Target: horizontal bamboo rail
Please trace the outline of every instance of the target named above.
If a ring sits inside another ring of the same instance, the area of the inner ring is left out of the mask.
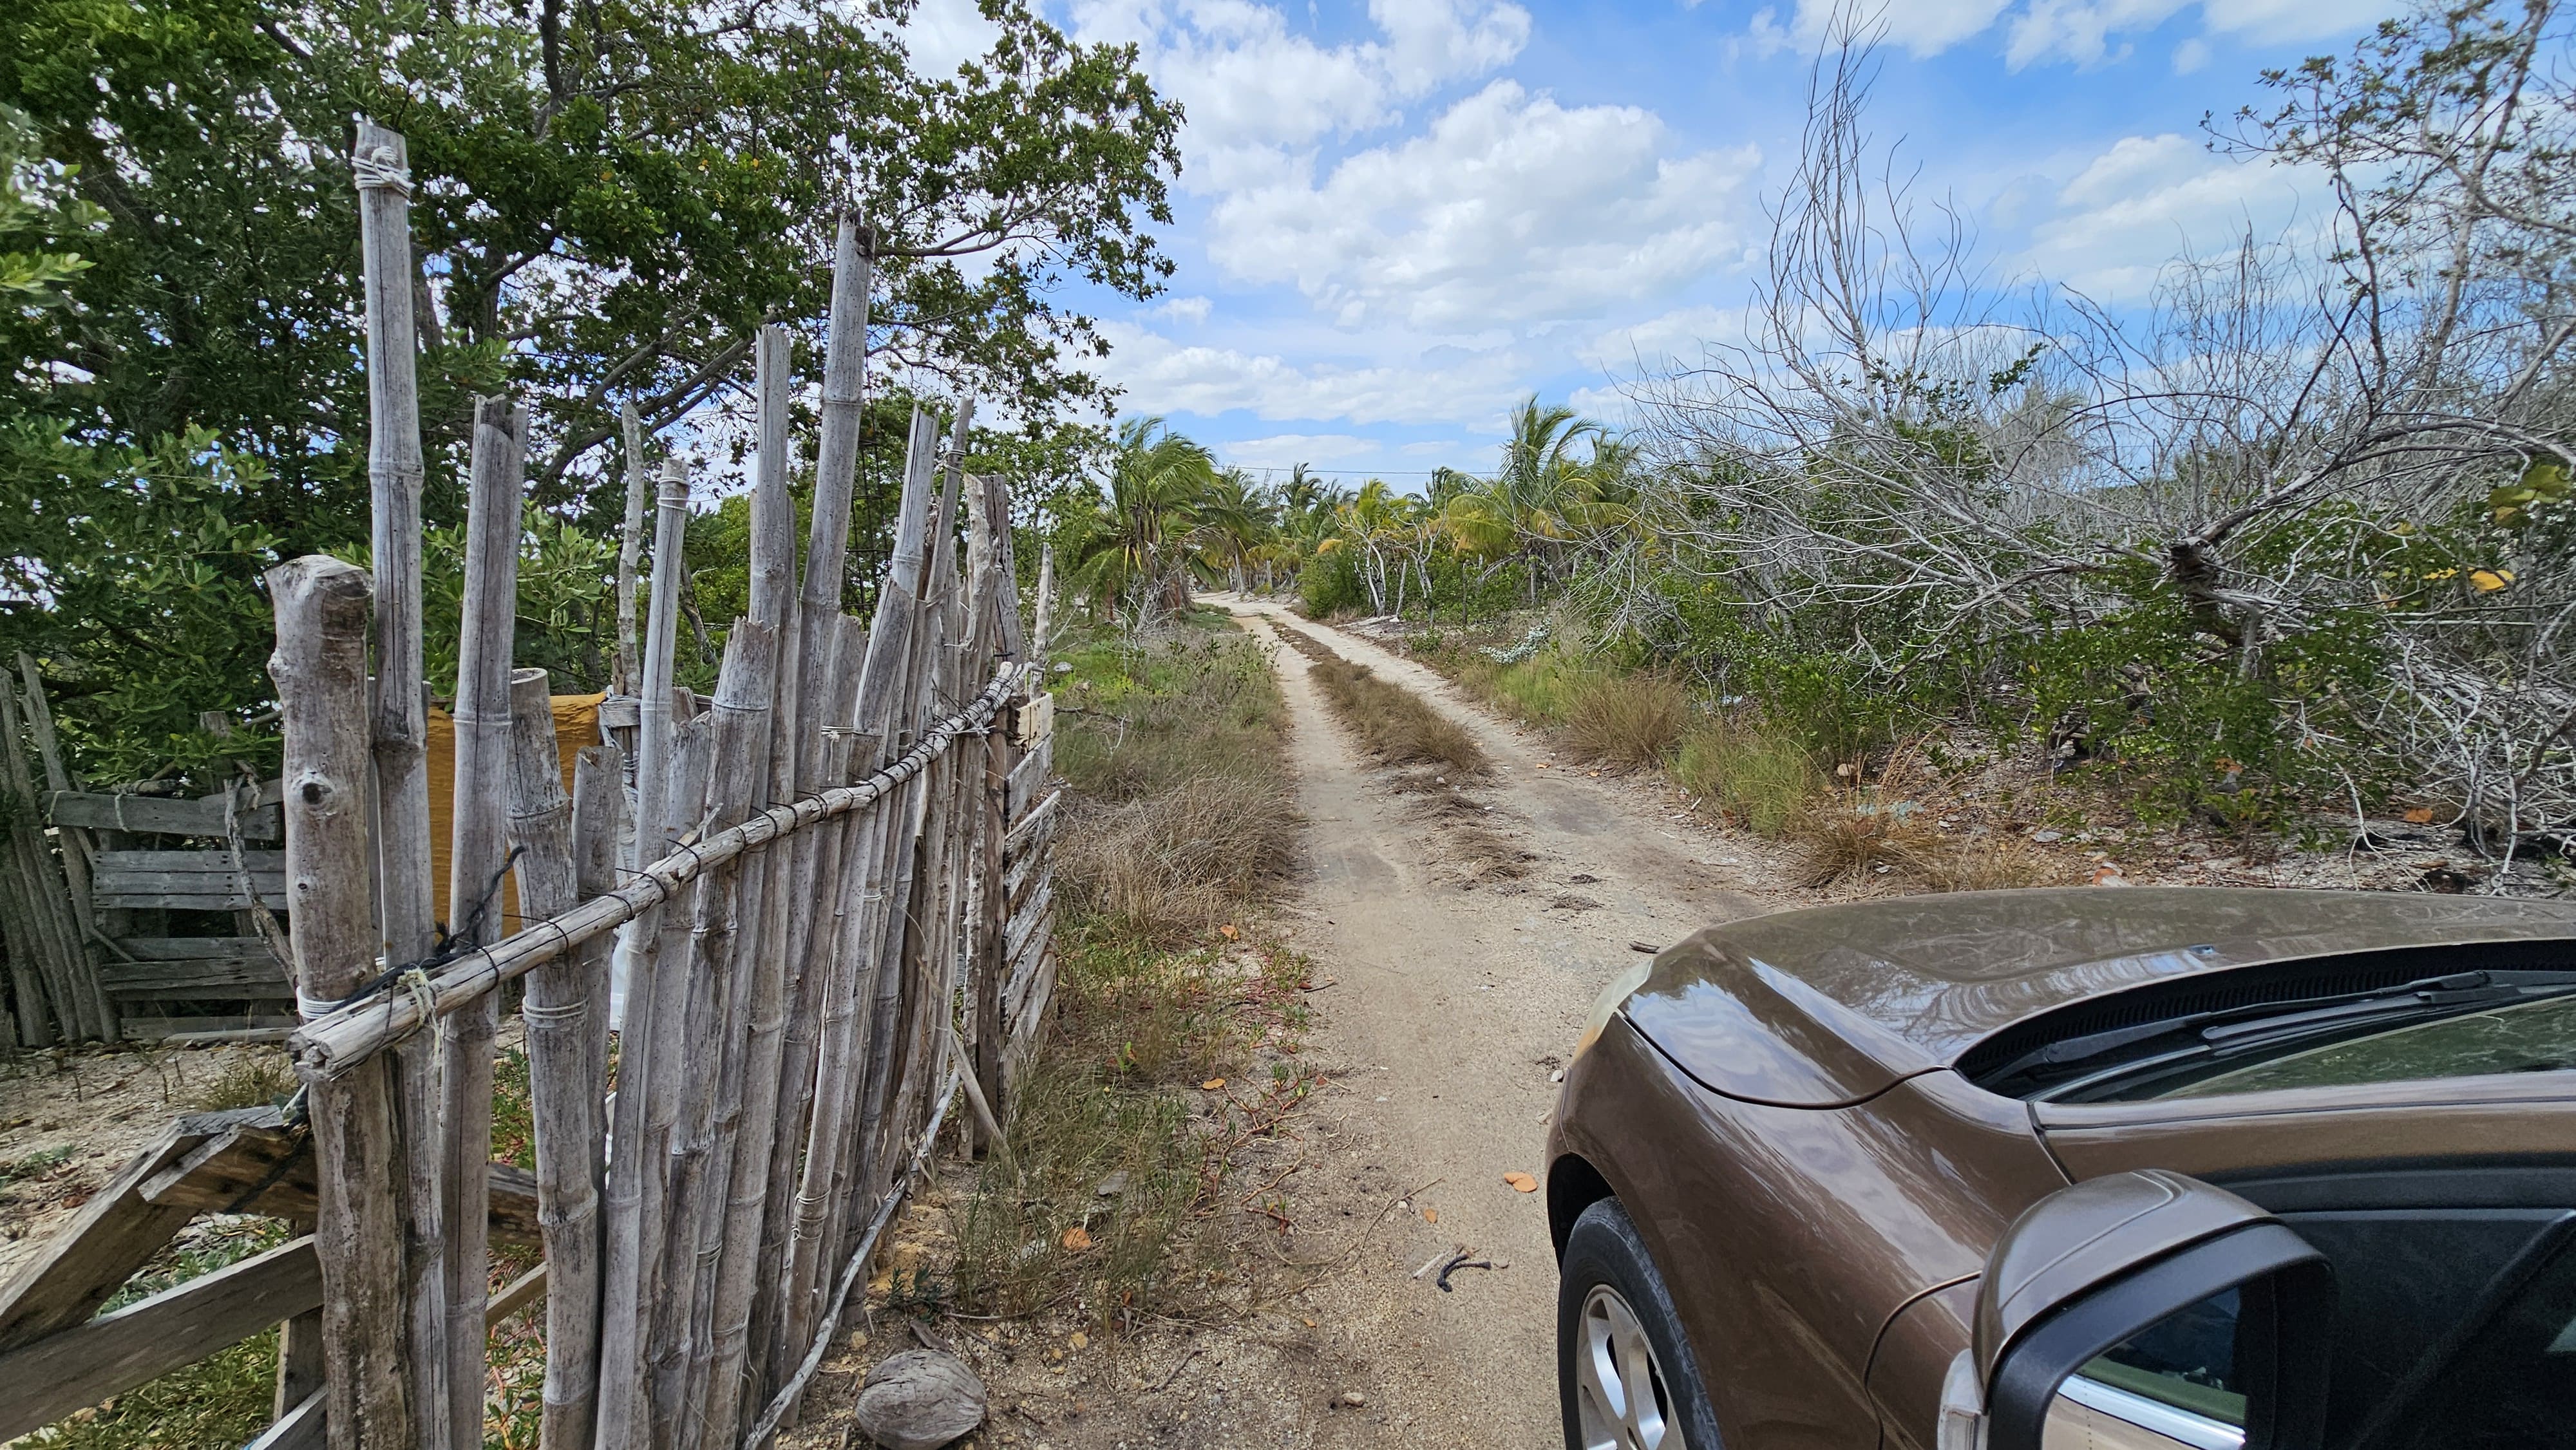
[[[431,1016],[443,1016],[478,1000],[491,991],[672,900],[707,871],[795,833],[877,803],[929,766],[960,737],[982,733],[1025,674],[1014,666],[1003,670],[966,706],[935,724],[912,749],[867,779],[757,812],[740,824],[694,845],[683,845],[639,873],[636,880],[487,947],[478,948],[436,968],[376,985],[366,996],[306,1022],[288,1043],[297,1071],[308,1081],[334,1081],[422,1026],[424,997]]]

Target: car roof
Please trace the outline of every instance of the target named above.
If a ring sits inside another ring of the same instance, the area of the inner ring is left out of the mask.
[[[1808,1103],[1864,1097],[1907,1073],[1953,1065],[1973,1045],[1999,1030],[2070,1003],[2161,980],[2261,964],[2393,949],[2576,937],[2576,903],[2479,897],[2258,888],[2143,887],[2046,889],[1901,897],[1780,912],[1711,927],[1666,952],[1627,1008],[1631,1022],[1713,1089],[1759,1100]],[[1741,1046],[1753,1031],[1789,1050],[1747,1054]],[[1741,1079],[1748,1073],[1807,1080],[1772,1084]],[[1783,1073],[1785,1058],[1804,1060]]]

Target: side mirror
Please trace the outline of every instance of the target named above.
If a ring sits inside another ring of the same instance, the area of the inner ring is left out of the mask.
[[[2122,1173],[2073,1185],[2035,1204],[2008,1229],[1989,1257],[1977,1300],[1973,1347],[1954,1360],[1944,1385],[1938,1450],[2035,1450],[2063,1445],[2189,1446],[2199,1450],[2315,1450],[2320,1443],[2335,1285],[2326,1260],[2290,1229],[2242,1198],[2182,1175],[2153,1170]]]

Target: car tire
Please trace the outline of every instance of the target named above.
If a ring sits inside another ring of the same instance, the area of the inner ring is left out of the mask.
[[[1558,1297],[1557,1354],[1565,1444],[1572,1450],[1721,1450],[1709,1398],[1668,1290],[1634,1224],[1616,1199],[1605,1198],[1586,1207],[1570,1231],[1561,1261]]]

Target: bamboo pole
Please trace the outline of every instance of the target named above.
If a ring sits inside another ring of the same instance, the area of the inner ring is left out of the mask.
[[[850,857],[843,898],[835,904],[841,934],[833,990],[827,990],[818,1056],[814,1108],[781,1285],[778,1337],[772,1343],[773,1370],[785,1356],[800,1354],[819,1301],[826,1250],[824,1234],[854,1105],[841,1085],[852,1082],[862,1048],[855,1012],[856,969],[873,947],[870,919],[882,908],[883,890],[876,874],[890,844],[892,813],[881,813]],[[935,422],[916,409],[911,422],[904,487],[898,510],[895,539],[858,683],[857,728],[881,759],[897,747],[898,715],[928,550],[930,500],[937,434]]]
[[[530,976],[524,1008],[536,1145],[539,1215],[548,1271],[546,1363],[539,1444],[587,1450],[591,1440],[596,1389],[599,1267],[598,1173],[602,1135],[599,1067],[592,1054],[591,1018],[605,1011],[605,997],[593,998],[591,951],[554,961]],[[547,673],[523,668],[511,673],[511,844],[521,853],[515,867],[521,912],[531,921],[550,917],[576,906],[582,896],[573,837],[573,805],[563,788]],[[594,746],[580,765],[594,794],[614,799],[615,777],[600,779]]]
[[[627,804],[623,787],[626,771],[622,752],[611,743],[582,748],[576,755],[572,813],[576,900],[587,902],[615,891],[619,883],[619,857]],[[583,1045],[587,1067],[581,1078],[592,1100],[592,1115],[597,1128],[590,1142],[591,1175],[605,1183],[605,1102],[610,1063],[613,937],[602,935],[585,940],[573,951],[582,963],[582,991],[585,1002]]]
[[[687,1055],[696,961],[692,952],[697,903],[715,884],[703,874],[660,914],[653,1012],[642,1040],[635,1045],[636,1062],[651,1069],[638,1086],[643,1095],[643,1133],[638,1147],[645,1161],[642,1202],[640,1369],[644,1379],[644,1416],[636,1444],[665,1444],[667,1429],[652,1391],[653,1366],[664,1351],[658,1337],[670,1331],[662,1309],[672,1288],[667,1269],[675,1194],[685,1194],[688,1184],[675,1181],[672,1155],[691,1078],[699,1074]],[[707,712],[674,730],[664,820],[676,846],[704,838],[699,826],[711,779],[715,715]]]
[[[270,571],[267,583],[276,609],[278,644],[270,665],[283,717],[287,886],[297,989],[306,1013],[343,996],[372,975],[377,943],[368,884],[367,579],[360,570],[327,557],[307,556]],[[319,1200],[316,1246],[325,1288],[323,1344],[329,1443],[337,1450],[391,1450],[418,1445],[409,1394],[403,1227],[408,1182],[400,1158],[395,1092],[400,1064],[384,1058],[340,1080],[311,1083],[310,1106]]]
[[[597,1444],[600,1450],[628,1450],[649,1432],[642,1391],[647,1179],[658,1181],[662,1165],[644,1152],[645,1105],[655,1064],[645,1049],[659,981],[660,910],[653,910],[630,933],[632,974],[627,989],[608,1183],[602,1294],[602,1340]],[[672,723],[674,656],[689,488],[684,462],[666,457],[660,484],[638,736],[636,866],[666,856],[672,835],[665,824]]]
[[[854,816],[823,836],[811,887],[796,898],[811,905],[800,914],[810,919],[782,1030],[774,1145],[768,1161],[759,1257],[754,1274],[750,1337],[745,1349],[745,1378],[773,1383],[783,1370],[769,1371],[783,1297],[795,1191],[815,1089],[815,1060],[828,990],[840,967],[841,919],[853,890],[846,883],[862,847],[863,820]],[[845,614],[837,630],[828,710],[831,733],[842,737],[840,766],[826,775],[825,788],[836,786],[878,756],[873,742],[863,743],[854,729],[856,682],[870,646],[866,622]]]
[[[871,1037],[858,1140],[863,1156],[852,1179],[872,1201],[881,1190],[888,1166],[878,1149],[895,1065],[893,1055],[903,984],[904,942],[913,923],[908,911],[889,922],[875,965],[875,1001],[870,1011]],[[940,669],[949,610],[956,592],[954,553],[956,507],[961,491],[964,448],[971,424],[972,402],[965,401],[956,416],[937,529],[931,539],[930,573],[938,591],[920,623],[922,664],[912,674],[906,716],[916,720],[935,703],[935,692],[925,687]],[[896,843],[893,899],[908,902],[920,838],[917,830]]]
[[[840,612],[863,399],[868,267],[859,250],[857,221],[846,213],[839,221],[813,509],[802,587],[781,657],[768,800],[788,800],[820,788],[821,730],[826,723],[843,617]],[[704,1371],[711,1386],[737,1377],[751,1308],[747,1294],[767,1210],[782,1058],[783,1002],[791,979],[811,952],[815,912],[791,910],[792,903],[812,902],[817,885],[818,843],[799,838],[778,859],[760,864],[755,897],[763,903],[750,973],[740,981],[746,1040],[739,1075],[727,1069],[731,1111],[720,1108],[720,1137],[737,1144],[728,1176],[743,1208],[727,1207],[727,1245],[715,1278],[726,1286],[722,1320],[711,1326],[723,1345]],[[730,1388],[711,1389],[709,1425],[730,1428],[739,1396]],[[737,1248],[731,1236],[738,1226],[749,1230]]]
[[[424,476],[415,374],[414,263],[408,225],[410,186],[405,137],[359,116],[352,162],[358,191],[368,339],[369,437],[375,664],[371,718],[375,797],[377,888],[385,961],[398,965],[424,961],[431,953],[435,934],[423,687],[420,495]],[[399,1108],[407,1169],[404,1277],[411,1316],[411,1407],[416,1445],[449,1445],[446,1357],[433,1351],[446,1329],[440,1161],[436,1045],[422,1040],[399,1048]]]
[[[656,1444],[694,1444],[703,1409],[689,1387],[694,1373],[704,1369],[716,1253],[720,1248],[731,1168],[730,1141],[720,1142],[715,1119],[722,1108],[728,1055],[739,1072],[736,978],[748,965],[742,958],[744,896],[750,870],[769,853],[749,855],[709,874],[701,883],[691,926],[690,1004],[685,1029],[687,1076],[671,1151],[671,1182],[661,1289],[653,1322],[650,1356]],[[767,624],[745,617],[731,628],[713,714],[712,767],[705,830],[730,829],[749,815],[765,774],[763,752],[776,683],[776,635]]]
[[[1030,654],[1043,669],[1048,663],[1048,656],[1053,644],[1052,618],[1054,594],[1054,566],[1052,542],[1042,544]]]
[[[448,917],[450,940],[480,946],[500,939],[502,904],[496,882],[507,856],[505,796],[511,769],[511,659],[515,627],[527,409],[498,396],[478,399],[473,441],[454,719],[455,745]],[[487,1201],[492,1119],[493,1059],[500,998],[496,992],[453,1015],[445,1035],[441,1080],[446,1159],[444,1163],[450,1422],[455,1450],[481,1450],[489,1264]]]
[[[643,436],[639,414],[631,397],[621,402],[620,417],[627,478],[627,495],[621,531],[616,582],[617,631],[614,689],[619,694],[636,695],[642,686],[637,623],[638,567],[647,505],[652,493],[651,479],[643,457]]]

